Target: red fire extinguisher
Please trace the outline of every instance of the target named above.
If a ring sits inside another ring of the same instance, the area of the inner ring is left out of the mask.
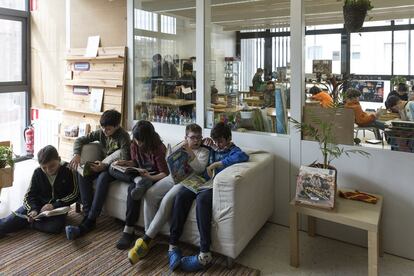
[[[27,155],[33,155],[34,153],[34,128],[32,124],[25,128],[24,132],[25,146]]]

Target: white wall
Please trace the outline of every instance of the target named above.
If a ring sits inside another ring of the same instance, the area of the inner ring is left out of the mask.
[[[365,158],[358,156],[353,156],[350,158],[344,156],[332,163],[338,169],[338,188],[345,187],[367,192],[380,194],[384,196],[383,215],[383,243],[385,252],[412,259],[414,259],[414,241],[413,237],[414,227],[413,213],[414,207],[414,154],[378,149],[364,147],[363,149],[371,154],[371,158]],[[318,222],[318,233],[330,237],[341,240],[366,246],[367,244],[367,237],[366,232],[352,228],[340,226],[336,224],[324,222]],[[302,141],[302,164],[309,164],[321,156],[318,148],[318,144],[314,142]]]

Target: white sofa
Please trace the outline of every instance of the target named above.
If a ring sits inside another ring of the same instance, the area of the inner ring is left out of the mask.
[[[266,222],[273,213],[274,199],[274,159],[272,155],[268,153],[260,151],[250,151],[246,150],[250,157],[248,162],[237,164],[227,168],[218,174],[214,180],[213,189],[213,211],[212,234],[212,251],[219,253],[228,257],[229,264],[238,256],[248,243]],[[125,219],[126,206],[126,197],[129,184],[118,181],[114,181],[111,185],[105,204],[105,213],[116,218],[123,220]],[[195,203],[194,203],[184,228],[184,232],[181,241],[189,243],[199,246],[199,235],[196,220]],[[138,225],[143,227],[143,209],[141,205],[141,213]],[[169,225],[165,225],[161,234],[169,235]]]

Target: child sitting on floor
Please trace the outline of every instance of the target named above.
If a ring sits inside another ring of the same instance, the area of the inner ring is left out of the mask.
[[[7,217],[0,220],[0,238],[9,233],[15,232],[24,228],[29,227],[42,232],[57,234],[61,232],[65,225],[66,214],[48,217],[44,217],[37,220],[33,219],[42,212],[52,210],[60,207],[69,206],[78,200],[78,188],[76,174],[68,168],[67,163],[61,164],[61,160],[56,149],[53,146],[49,145],[40,150],[37,155],[40,167],[34,171],[28,190],[24,197],[23,204],[17,211]],[[22,217],[27,216],[27,219]]]

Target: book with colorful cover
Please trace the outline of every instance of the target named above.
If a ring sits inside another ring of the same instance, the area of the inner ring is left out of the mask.
[[[184,142],[182,142],[173,147],[174,148],[169,147],[169,151],[170,153],[166,159],[168,167],[170,171],[171,176],[176,184],[179,183],[196,193],[202,190],[212,188],[212,185],[214,176],[209,180],[205,179],[202,175],[195,173],[190,164],[190,157],[183,147]]]
[[[309,205],[322,208],[333,209],[335,204],[336,182],[336,171],[331,169],[325,169],[305,166],[301,166],[298,177],[297,176],[296,194],[295,199],[297,203]]]
[[[182,185],[195,193],[198,193],[204,190],[211,189],[213,186],[213,180],[214,176],[208,180],[203,177],[203,176],[195,174],[192,174],[181,182]]]

